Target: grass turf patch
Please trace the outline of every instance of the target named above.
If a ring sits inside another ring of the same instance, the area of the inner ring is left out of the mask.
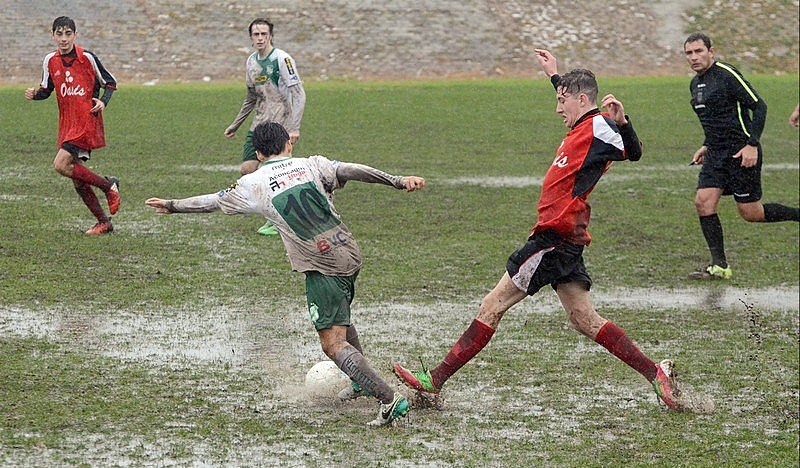
[[[734,281],[699,287],[686,279],[687,272],[705,263],[708,256],[692,205],[698,168],[686,166],[703,135],[688,103],[688,77],[600,79],[600,89],[620,97],[645,146],[642,162],[616,164],[591,195],[593,244],[584,252],[598,298],[613,288],[650,287],[708,298],[674,307],[601,300],[601,313],[619,323],[650,356],[676,358],[693,388],[716,397],[718,411],[710,416],[660,412],[647,382],[596,346],[570,331],[549,290],[511,310],[490,346],[448,383],[445,411],[414,410],[409,426],[376,433],[361,426],[376,413],[373,401],[342,405],[305,399],[297,382],[321,356],[316,337],[304,318],[303,277],[290,272],[280,240],[255,235],[263,220],[217,214],[157,216],[143,204],[147,196],[176,197],[215,192],[236,179],[244,130],[231,141],[221,134],[242,101],[240,86],[121,87],[105,114],[109,147],[96,151],[89,167],[121,179],[122,205],[112,237],[83,237],[82,232],[94,223],[67,181],[54,173],[56,101],[25,102],[20,88],[0,88],[0,126],[5,139],[0,151],[0,290],[0,379],[1,450],[6,464],[209,462],[243,464],[256,460],[307,463],[421,462],[474,464],[535,462],[560,464],[684,463],[797,464],[798,326],[796,309],[761,303],[754,309],[718,301],[730,289],[778,287],[775,294],[796,296],[798,280],[798,224],[751,225],[739,219],[731,199],[719,204]],[[388,361],[437,363],[475,314],[477,303],[502,274],[506,256],[522,244],[535,220],[539,185],[565,132],[549,82],[539,80],[417,83],[309,84],[309,103],[296,156],[316,154],[428,178],[429,186],[418,194],[353,183],[337,193],[336,206],[362,246],[366,263],[357,283],[355,319],[370,357],[388,378]],[[797,101],[797,77],[754,76],[751,81],[771,107],[765,132],[764,200],[798,205],[797,131],[784,122]],[[481,179],[514,183],[478,184]]]

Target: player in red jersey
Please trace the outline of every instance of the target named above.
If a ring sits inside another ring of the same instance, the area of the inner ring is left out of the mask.
[[[613,161],[640,160],[641,144],[624,110],[622,103],[609,93],[601,100],[608,113],[601,113],[596,104],[598,89],[595,77],[590,70],[576,69],[563,76],[558,76],[556,59],[546,50],[536,49],[537,58],[556,89],[557,109],[569,131],[556,152],[555,159],[544,177],[538,209],[539,217],[526,243],[509,257],[505,273],[493,290],[485,296],[479,307],[479,313],[438,366],[430,370],[411,371],[395,363],[393,370],[403,383],[416,390],[429,393],[438,393],[448,379],[487,345],[504,314],[510,307],[549,284],[556,292],[567,314],[570,324],[579,332],[603,346],[615,356],[643,375],[653,386],[658,396],[669,408],[678,409],[682,407],[674,381],[672,361],[666,360],[656,364],[640,351],[624,331],[612,322],[600,316],[592,306],[589,290],[592,282],[584,266],[582,251],[592,241],[588,229],[591,208],[586,199]]]
[[[55,90],[59,109],[58,149],[53,165],[57,173],[72,179],[76,190],[98,222],[85,233],[89,235],[111,233],[113,229],[110,217],[106,215],[92,187],[97,187],[105,193],[111,215],[116,214],[120,203],[118,179],[103,177],[91,171],[84,164],[90,157],[91,151],[105,146],[105,140],[102,113],[116,88],[116,80],[104,67],[94,54],[75,45],[77,34],[74,20],[63,16],[55,19],[52,26],[52,39],[58,49],[46,55],[43,64],[43,78],[39,88],[29,88],[24,91],[27,100],[42,100],[48,98]],[[103,97],[99,97],[100,88],[104,89]]]

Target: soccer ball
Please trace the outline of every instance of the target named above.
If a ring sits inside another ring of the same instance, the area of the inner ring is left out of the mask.
[[[305,387],[308,392],[314,396],[327,397],[332,396],[345,387],[350,380],[348,376],[338,368],[334,362],[328,360],[319,362],[312,367],[307,373],[305,377]]]

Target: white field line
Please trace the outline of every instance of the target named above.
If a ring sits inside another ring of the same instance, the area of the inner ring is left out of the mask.
[[[187,171],[212,172],[228,172],[232,173],[238,177],[240,173],[240,167],[237,165],[224,165],[221,164],[217,165],[180,165],[179,169]]]
[[[642,180],[658,178],[665,172],[695,172],[699,171],[698,167],[667,165],[661,166],[635,165],[637,166],[624,167],[614,166],[611,171],[603,176],[603,180],[609,182],[618,182],[632,180]],[[501,187],[519,188],[528,187],[541,187],[543,177],[525,176],[496,176],[492,177],[482,176],[466,176],[446,179],[439,179],[440,182],[452,185],[471,185],[496,188]],[[767,172],[773,171],[800,170],[800,165],[793,163],[778,163],[776,164],[766,164],[762,165],[762,171]]]

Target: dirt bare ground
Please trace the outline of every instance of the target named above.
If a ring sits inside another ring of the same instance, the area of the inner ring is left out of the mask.
[[[225,82],[242,80],[242,65],[250,49],[246,29],[253,17],[266,16],[276,22],[275,45],[294,55],[304,80],[452,78],[471,77],[533,76],[539,70],[532,53],[535,47],[548,47],[561,58],[562,67],[584,66],[606,75],[644,75],[688,73],[680,52],[687,31],[702,29],[720,40],[718,55],[748,70],[773,73],[790,73],[798,71],[798,1],[739,2],[731,0],[609,0],[576,3],[565,0],[415,0],[401,3],[388,0],[277,0],[266,3],[253,0],[219,1],[123,0],[115,2],[76,0],[62,2],[1,0],[0,28],[3,32],[2,84],[29,84],[39,81],[42,57],[53,47],[48,34],[53,18],[65,14],[77,20],[80,45],[96,52],[121,83],[193,82],[198,81]]]

